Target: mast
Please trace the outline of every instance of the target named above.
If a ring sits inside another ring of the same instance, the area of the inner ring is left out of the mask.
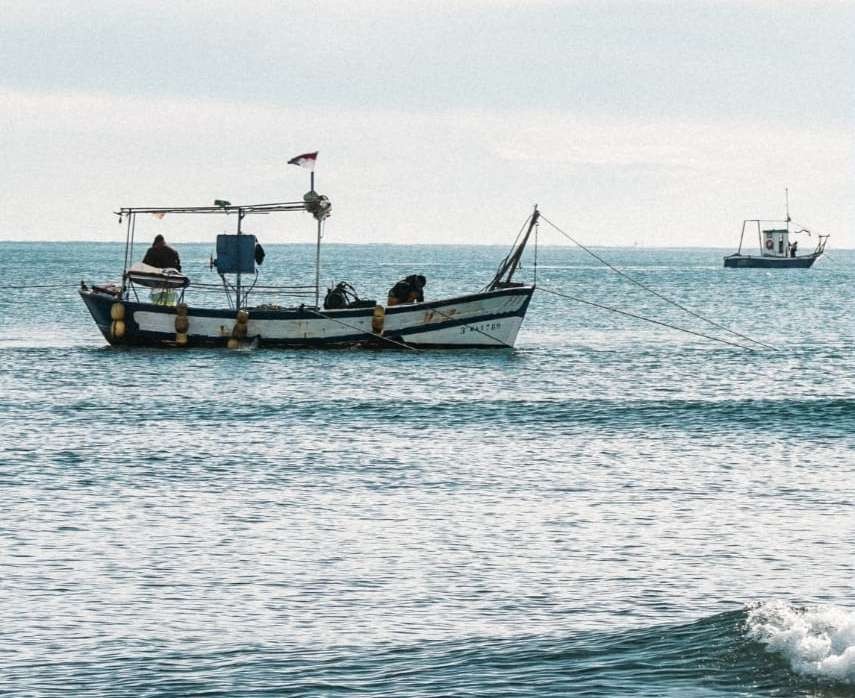
[[[786,220],[786,245],[787,243],[786,255],[789,257],[791,253],[791,244],[789,236],[790,232],[789,228],[790,226],[791,218],[789,212],[789,206],[788,187],[785,187],[785,198]]]
[[[322,224],[322,218],[317,218],[317,225],[316,252],[315,297],[315,308],[320,309],[319,301],[320,289],[320,255]],[[314,170],[311,170],[310,175],[310,191],[315,192],[314,182],[315,176]]]
[[[531,234],[538,222],[540,215],[536,204],[529,220],[527,229],[524,235],[500,265],[498,270],[492,281],[487,288],[491,290],[513,285],[512,278],[518,266],[527,243]]]
[[[317,228],[315,270],[315,307],[319,310],[320,282],[320,249],[322,233],[322,221],[329,213],[330,205],[327,197],[318,195],[315,190],[315,184],[314,169],[317,157],[319,151],[309,152],[297,156],[288,161],[289,164],[303,167],[310,170],[310,188],[303,198],[306,205],[306,209],[314,215],[318,223]]]
[[[791,220],[789,212],[788,191],[788,187],[785,187],[785,196],[786,216],[787,228],[789,228],[789,223]]]
[[[241,281],[240,262],[241,264],[240,255],[240,244],[238,241],[238,270],[236,274],[236,310],[241,310]],[[240,208],[238,208],[237,223],[237,230],[236,232],[238,237],[242,235],[241,225],[243,214]]]
[[[126,281],[126,274],[128,269],[131,252],[131,237],[133,214],[129,214],[127,217],[126,240],[123,270],[122,275],[122,289],[124,292]],[[119,214],[119,222],[121,225],[122,219],[122,211]]]

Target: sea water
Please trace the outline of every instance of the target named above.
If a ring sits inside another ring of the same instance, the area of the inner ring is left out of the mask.
[[[576,248],[542,247],[520,273],[541,287],[744,345],[719,343],[537,291],[514,351],[109,349],[75,291],[78,284],[118,280],[124,255],[120,244],[0,244],[0,693],[12,695],[731,696],[846,696],[855,694],[855,613],[852,595],[855,529],[855,253],[831,250],[811,271],[724,270],[721,250],[608,249],[597,252],[639,281],[774,351],[713,327],[637,287]],[[487,283],[505,250],[491,247],[329,246],[324,251],[322,282],[348,280],[364,298],[382,299],[396,280],[413,272],[427,276],[427,299],[477,290]],[[313,247],[270,245],[258,285],[313,283]],[[185,271],[197,282],[214,283],[209,245],[178,245]],[[192,302],[223,304],[216,290],[190,288]],[[276,296],[258,294],[256,302],[288,304]]]

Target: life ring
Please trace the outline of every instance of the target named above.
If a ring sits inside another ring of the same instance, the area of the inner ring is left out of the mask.
[[[774,246],[773,240],[769,237],[766,241],[765,245],[767,250],[772,250]]]

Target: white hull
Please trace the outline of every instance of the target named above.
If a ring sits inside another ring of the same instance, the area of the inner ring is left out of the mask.
[[[432,346],[480,346],[491,347],[514,346],[530,297],[530,286],[527,293],[509,292],[495,292],[426,303],[392,307],[387,309],[384,330],[384,336],[399,338],[409,344]]]
[[[269,346],[322,346],[373,343],[388,346],[402,344],[429,347],[513,347],[534,289],[530,286],[503,289],[424,303],[386,307],[380,333],[373,330],[375,307],[320,311],[305,307],[286,309],[249,309],[244,338]],[[176,329],[176,307],[133,302],[90,291],[81,291],[82,296],[103,334],[113,344],[213,346],[225,345],[235,332],[236,312],[228,309],[188,308],[186,337],[179,343]],[[111,319],[111,307],[121,303],[123,319],[121,334],[117,334],[116,325]]]
[[[258,337],[262,339],[295,343],[306,342],[331,342],[344,341],[354,335],[367,335],[372,333],[372,315],[356,316],[338,311],[322,311],[325,317],[277,318],[267,318],[255,317],[250,311],[247,326],[247,337]],[[188,311],[189,335],[214,339],[231,337],[235,322],[233,318],[199,316],[192,308]],[[132,312],[133,319],[143,332],[158,333],[174,333],[174,315],[144,310]]]

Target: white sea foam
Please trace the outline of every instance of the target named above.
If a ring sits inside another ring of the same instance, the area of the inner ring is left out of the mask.
[[[822,605],[800,608],[782,601],[772,601],[759,604],[749,610],[747,622],[750,636],[766,645],[769,650],[782,654],[789,662],[795,671],[804,674],[849,683],[855,683],[855,611],[839,607]]]

